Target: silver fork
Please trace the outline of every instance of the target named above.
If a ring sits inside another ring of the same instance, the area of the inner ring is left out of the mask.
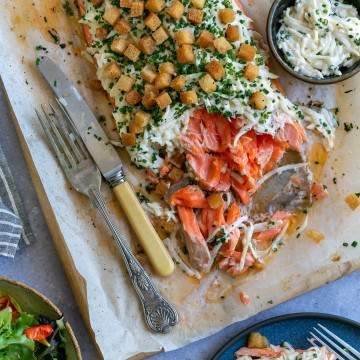
[[[307,339],[312,345],[316,346],[320,345],[324,346],[331,352],[340,360],[360,360],[360,352],[355,349],[350,345],[342,339],[322,325],[318,323],[317,325],[322,330],[320,330],[315,327],[313,327],[314,332],[310,332],[311,338]]]
[[[101,179],[100,172],[86,150],[85,146],[66,116],[59,116],[56,112],[54,108],[50,105],[51,112],[47,112],[44,106],[41,106],[43,114],[42,116],[39,111],[35,110],[38,118],[53,150],[68,180],[77,191],[89,197],[92,203],[99,211],[103,217],[115,240],[124,261],[132,283],[142,305],[147,325],[155,332],[162,333],[168,332],[170,328],[178,323],[178,314],[175,308],[166,300],[162,296],[145,270],[132,253],[122,236],[119,229],[112,221],[104,199],[100,191]]]

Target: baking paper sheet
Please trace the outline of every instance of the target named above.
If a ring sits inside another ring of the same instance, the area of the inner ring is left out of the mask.
[[[345,195],[360,191],[360,146],[358,129],[360,109],[359,94],[359,76],[336,86],[315,87],[286,76],[275,67],[274,71],[280,73],[288,94],[292,100],[307,103],[310,97],[314,100],[324,101],[329,108],[339,107],[340,128],[337,133],[336,144],[324,170],[324,181],[331,195],[326,199],[314,205],[310,212],[308,227],[325,233],[326,239],[316,244],[304,236],[290,239],[271,260],[264,271],[252,274],[241,280],[234,280],[222,275],[221,287],[214,286],[219,275],[214,271],[200,283],[188,278],[180,270],[167,279],[154,278],[164,294],[174,303],[179,311],[181,323],[168,335],[156,335],[148,332],[144,325],[142,313],[113,242],[101,220],[90,206],[86,198],[73,191],[69,186],[48,147],[34,113],[34,108],[51,101],[51,94],[37,72],[35,62],[36,57],[45,52],[60,64],[77,85],[97,115],[109,115],[110,108],[102,93],[89,89],[88,79],[95,79],[95,68],[81,56],[82,46],[82,34],[75,17],[66,16],[59,0],[0,0],[0,72],[13,109],[23,145],[34,175],[42,182],[37,187],[41,197],[45,199],[46,215],[56,240],[61,242],[59,248],[84,316],[87,320],[103,357],[107,360],[120,360],[142,353],[148,353],[177,348],[197,339],[207,336],[234,322],[248,317],[260,311],[341,276],[360,267],[360,247],[344,247],[342,242],[358,241],[359,211],[351,211],[344,201]],[[255,27],[263,34],[267,15],[271,2],[266,0],[258,0],[250,4],[245,3],[250,16],[255,20]],[[135,248],[135,240],[119,208],[113,200],[109,189],[104,185],[102,189],[108,200],[114,218]],[[247,307],[239,302],[238,295],[240,289],[250,296],[251,302]],[[225,299],[213,302],[209,286],[218,293],[224,291]],[[52,28],[58,30],[59,44],[54,44],[54,40],[48,33]],[[343,122],[352,122],[355,128],[347,134],[343,129]],[[34,50],[37,45],[43,46],[47,50]],[[64,50],[58,45],[65,44]],[[332,181],[336,176],[337,184]]]

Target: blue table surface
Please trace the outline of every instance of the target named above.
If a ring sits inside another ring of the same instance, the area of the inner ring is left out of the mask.
[[[0,274],[26,283],[42,292],[57,304],[63,311],[65,316],[72,325],[81,347],[84,360],[90,360],[99,359],[94,346],[81,318],[73,295],[68,283],[61,263],[54,248],[51,237],[42,214],[16,135],[14,126],[9,116],[9,112],[2,93],[0,93],[0,141],[10,165],[19,191],[24,203],[25,209],[29,216],[30,222],[35,238],[34,242],[28,247],[22,247],[13,260],[0,257]],[[172,352],[164,353],[151,357],[152,360],[201,360],[209,359],[220,346],[241,330],[254,323],[273,316],[289,313],[306,311],[332,313],[360,321],[360,308],[358,303],[360,296],[360,272],[356,272],[351,275],[263,312],[245,321],[233,324],[214,335]]]

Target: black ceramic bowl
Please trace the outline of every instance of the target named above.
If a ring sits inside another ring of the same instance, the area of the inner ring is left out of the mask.
[[[360,69],[360,60],[355,63],[350,67],[344,67],[340,69],[342,74],[343,75],[337,75],[325,77],[321,79],[306,76],[294,71],[293,67],[285,60],[283,52],[278,46],[276,40],[276,35],[281,25],[280,21],[283,16],[284,9],[294,5],[295,0],[275,0],[270,10],[267,21],[267,39],[272,53],[276,59],[287,72],[299,79],[309,83],[318,84],[330,84],[339,82],[349,78],[357,73]],[[359,14],[360,14],[360,0],[351,0],[351,3],[356,7]]]

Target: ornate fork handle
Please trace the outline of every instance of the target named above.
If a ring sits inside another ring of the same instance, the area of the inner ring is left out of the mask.
[[[161,333],[165,333],[169,331],[171,326],[175,326],[178,322],[178,314],[175,308],[163,298],[145,270],[132,253],[126,243],[123,239],[119,229],[112,221],[105,202],[100,190],[93,188],[89,188],[88,195],[92,202],[102,215],[114,238],[119,248],[127,268],[130,278],[142,305],[146,322],[151,329],[155,332]]]

